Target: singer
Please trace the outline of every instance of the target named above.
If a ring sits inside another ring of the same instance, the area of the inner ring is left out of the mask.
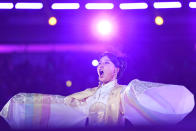
[[[99,64],[97,67],[97,71],[99,79],[99,87],[89,88],[81,92],[75,93],[66,97],[57,95],[51,95],[31,93],[20,93],[11,98],[1,111],[1,115],[8,123],[13,128],[38,128],[42,127],[47,128],[61,127],[90,126],[94,127],[99,126],[123,126],[126,118],[128,120],[135,126],[140,125],[175,124],[179,122],[193,110],[194,104],[194,95],[186,88],[184,86],[158,83],[142,81],[137,79],[132,80],[128,85],[119,85],[118,80],[122,75],[126,67],[126,63],[124,59],[120,57],[118,57],[111,53],[104,53],[99,60]]]

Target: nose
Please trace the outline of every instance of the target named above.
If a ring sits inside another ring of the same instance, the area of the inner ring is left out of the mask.
[[[103,64],[99,64],[97,67],[98,71],[99,70],[104,68],[104,65]]]

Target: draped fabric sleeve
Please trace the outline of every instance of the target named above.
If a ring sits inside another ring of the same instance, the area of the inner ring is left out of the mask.
[[[131,81],[128,86],[124,89],[121,96],[121,100],[124,114],[124,117],[130,121],[133,125],[154,125],[171,124],[175,124],[179,122],[193,110],[194,106],[194,97],[192,93],[186,88],[183,86],[177,85],[173,85],[156,83],[141,81],[136,79],[132,81]]]
[[[0,112],[0,115],[7,121],[11,128],[15,129],[28,128],[57,128],[70,127],[85,126],[85,123],[87,116],[84,112],[80,111],[77,107],[75,102],[74,106],[70,105],[74,103],[67,102],[70,100],[70,96],[66,97],[58,95],[48,95],[44,94],[28,93],[19,93],[10,99]]]

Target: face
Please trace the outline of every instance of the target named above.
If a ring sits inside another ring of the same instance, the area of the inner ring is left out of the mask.
[[[115,67],[115,66],[112,62],[107,56],[104,56],[100,59],[99,64],[97,68],[98,75],[99,77],[99,81],[100,81],[105,84],[117,78],[117,73],[118,75],[119,68]]]

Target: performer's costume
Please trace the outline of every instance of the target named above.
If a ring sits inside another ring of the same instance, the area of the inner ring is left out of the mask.
[[[47,128],[54,128],[82,126],[119,126],[124,124],[125,118],[129,120],[133,125],[145,125],[168,124],[174,124],[180,121],[189,113],[193,110],[194,104],[194,97],[192,93],[187,89],[184,86],[155,83],[142,81],[136,79],[131,81],[128,85],[120,85],[115,81],[110,82],[100,87],[90,88],[85,90],[81,92],[76,93],[66,97],[57,95],[51,95],[30,93],[19,93],[9,100],[2,110],[0,115],[7,121],[12,128],[38,128],[42,127]],[[86,121],[88,117],[88,122]]]

